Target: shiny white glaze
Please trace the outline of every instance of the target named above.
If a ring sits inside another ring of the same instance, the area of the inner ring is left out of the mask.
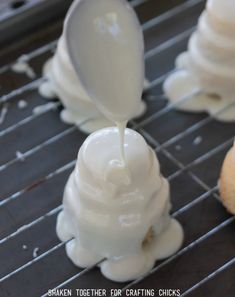
[[[68,48],[74,67],[90,97],[94,100],[99,108],[111,121],[122,122],[130,120],[139,110],[144,83],[144,54],[143,35],[142,30],[135,13],[130,5],[125,0],[101,0],[97,1],[89,0],[84,1],[75,1],[69,13],[65,26]]]
[[[73,238],[66,246],[67,254],[76,265],[86,267],[94,264],[103,258],[107,259],[100,265],[103,275],[115,281],[125,281],[134,279],[151,269],[157,259],[165,258],[174,253],[182,244],[183,232],[179,224],[169,216],[170,207],[168,182],[161,176],[158,161],[154,153],[139,133],[129,129],[125,129],[125,158],[129,176],[119,162],[120,154],[118,128],[108,128],[96,132],[89,136],[80,149],[76,167],[69,179],[65,189],[63,201],[64,209],[57,220],[57,235],[64,241]],[[153,228],[153,240],[143,248],[142,244],[150,228]]]
[[[224,121],[235,121],[235,105],[226,109],[227,106],[234,101],[235,87],[235,45],[234,34],[232,38],[230,30],[234,32],[235,28],[234,14],[235,8],[235,2],[231,0],[222,1],[218,0],[210,0],[207,4],[207,9],[202,14],[199,20],[197,32],[193,33],[190,39],[187,52],[180,56],[176,61],[176,68],[180,69],[168,77],[164,84],[164,90],[170,100],[175,102],[186,95],[190,94],[196,89],[200,89],[203,93],[193,97],[177,107],[182,110],[197,112],[206,111],[219,120]],[[232,11],[233,17],[230,16]]]
[[[90,99],[80,82],[75,72],[68,55],[66,44],[64,38],[63,34],[58,43],[58,46],[55,55],[45,63],[43,73],[46,81],[41,84],[39,91],[42,96],[49,99],[57,97],[60,99],[64,106],[64,108],[61,113],[61,119],[68,124],[77,124],[81,130],[86,133],[90,133],[100,128],[106,127],[111,125],[111,122],[104,117],[98,110],[95,105]],[[81,126],[79,124],[91,117],[94,117],[94,119]]]
[[[234,16],[235,8],[235,2],[232,0],[222,0],[224,1],[218,0],[208,0],[207,4],[207,8],[210,13],[214,15],[217,19],[226,24],[227,23],[228,23],[234,26],[235,29],[235,20]]]

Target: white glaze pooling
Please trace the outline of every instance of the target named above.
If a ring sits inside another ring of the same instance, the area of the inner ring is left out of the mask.
[[[153,267],[155,260],[167,257],[175,252],[182,245],[183,234],[182,229],[178,223],[169,216],[170,207],[168,182],[160,175],[159,164],[154,153],[139,133],[129,129],[125,129],[125,158],[128,171],[128,177],[119,162],[120,158],[118,128],[107,128],[91,134],[84,143],[79,152],[76,168],[70,177],[65,190],[63,203],[64,209],[60,215],[57,224],[57,232],[62,241],[75,238],[65,246],[68,255],[75,264],[82,267],[93,265],[103,258],[108,258],[100,265],[103,275],[115,281],[127,281],[138,277]],[[149,243],[142,246],[143,241],[151,227],[153,231],[153,240]]]
[[[58,46],[55,54],[52,59],[48,60],[44,66],[43,73],[46,81],[41,84],[39,91],[42,96],[50,99],[57,97],[62,101],[64,108],[61,113],[61,119],[65,122],[71,124],[77,124],[81,130],[82,130],[86,133],[90,133],[98,129],[111,125],[111,122],[104,117],[98,110],[95,105],[90,99],[81,84],[74,70],[69,58],[66,45],[63,34],[58,43]],[[91,118],[91,116],[94,116],[94,120],[90,121],[83,125],[79,126],[81,122],[85,121],[87,118]]]
[[[235,105],[225,108],[235,100],[235,77],[234,73],[235,67],[235,43],[234,36],[231,32],[234,34],[235,26],[234,16],[235,8],[235,2],[231,0],[222,1],[218,0],[210,0],[207,4],[207,9],[202,14],[199,20],[197,31],[191,36],[188,47],[188,51],[179,57],[176,62],[176,66],[179,70],[170,75],[164,84],[164,91],[174,103],[184,96],[190,94],[196,89],[200,89],[202,92],[200,95],[194,96],[184,104],[180,104],[179,109],[196,112],[207,111],[216,118],[223,121],[235,121]],[[233,18],[231,15],[232,10]]]

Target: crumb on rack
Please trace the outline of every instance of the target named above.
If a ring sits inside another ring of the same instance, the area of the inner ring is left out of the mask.
[[[196,137],[193,141],[193,145],[198,145],[202,142],[202,138],[203,137],[200,136]]]
[[[22,56],[17,59],[17,60],[11,67],[12,70],[17,73],[23,73],[27,75],[28,77],[32,79],[36,78],[36,74],[32,67],[28,64],[28,60],[29,60],[27,55],[22,55]]]
[[[175,150],[180,151],[182,149],[181,145],[176,145],[175,148]]]
[[[36,258],[38,256],[39,248],[40,247],[36,247],[35,249],[34,247],[33,254],[33,258]]]
[[[19,109],[23,109],[27,107],[28,105],[28,104],[25,100],[21,100],[17,102],[19,103],[17,105]]]

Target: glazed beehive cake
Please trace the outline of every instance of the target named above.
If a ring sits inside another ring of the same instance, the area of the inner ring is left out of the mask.
[[[117,128],[111,127],[96,132],[89,136],[80,149],[76,166],[66,185],[63,200],[63,211],[59,214],[57,222],[57,233],[60,239],[66,242],[66,253],[76,266],[85,268],[96,264],[106,258],[100,265],[103,275],[112,280],[122,282],[137,278],[151,270],[156,260],[163,259],[170,256],[180,248],[183,240],[183,229],[176,220],[170,218],[169,213],[171,207],[170,202],[169,186],[166,180],[161,175],[158,161],[153,152],[138,133],[130,129],[125,130],[125,142],[126,168],[119,162],[119,137]],[[147,235],[152,232],[152,239]]]
[[[56,217],[61,210],[62,191],[69,175],[74,168],[78,150],[86,136],[75,127],[66,125],[59,120],[59,111],[53,109],[60,103],[53,101],[42,114],[32,114],[33,108],[49,102],[38,95],[37,88],[40,82],[42,66],[55,48],[55,40],[60,37],[63,19],[58,23],[51,22],[50,31],[42,25],[40,32],[29,36],[19,44],[15,42],[13,47],[9,48],[0,54],[1,65],[12,64],[20,55],[29,53],[29,64],[38,76],[33,80],[24,74],[12,72],[9,66],[1,70],[1,94],[8,105],[4,104],[6,110],[5,119],[0,126],[1,167],[0,172],[0,214],[1,226],[0,230],[1,296],[21,297],[41,296],[51,289],[62,284],[62,288],[73,289],[90,289],[99,288],[106,289],[108,294],[111,288],[121,289],[130,284],[131,289],[154,288],[157,293],[159,289],[179,288],[182,293],[199,284],[188,296],[233,296],[235,289],[233,280],[234,272],[234,226],[233,219],[216,199],[218,189],[217,184],[222,163],[226,153],[232,145],[234,137],[234,123],[226,124],[215,121],[205,114],[185,114],[166,107],[167,101],[157,98],[162,88],[161,83],[163,78],[168,72],[173,70],[175,58],[182,52],[186,50],[190,34],[205,6],[205,1],[163,1],[149,0],[134,6],[144,29],[146,52],[146,74],[151,83],[148,94],[144,96],[148,107],[146,115],[132,124],[141,124],[139,131],[145,138],[150,146],[157,151],[162,173],[169,181],[171,187],[172,207],[172,214],[183,225],[185,232],[185,242],[179,253],[166,261],[156,263],[155,270],[137,283],[115,283],[105,279],[97,268],[79,269],[66,256],[64,246],[55,235]],[[22,109],[22,100],[26,101],[27,106]]]
[[[234,73],[235,43],[233,35],[235,24],[233,14],[235,10],[234,1],[230,0],[223,1],[217,0],[208,0],[205,9],[200,17],[195,31],[190,38],[187,52],[180,54],[176,60],[176,71],[168,77],[164,85],[164,90],[169,97],[174,102],[179,101],[186,96],[192,97],[188,100],[178,104],[178,108],[185,111],[200,112],[207,111],[217,119],[224,121],[235,121],[235,109],[233,105],[234,97]]]

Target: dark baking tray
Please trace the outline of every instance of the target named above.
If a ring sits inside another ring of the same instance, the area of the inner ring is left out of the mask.
[[[62,17],[70,1],[51,1],[39,1],[30,8],[4,19],[2,46],[0,53],[0,104],[8,109],[5,120],[0,126],[0,297],[42,296],[50,289],[60,287],[75,289],[84,288],[107,288],[107,296],[110,288],[154,288],[156,297],[159,289],[180,289],[183,296],[196,296],[231,297],[235,296],[235,286],[234,279],[235,231],[234,218],[229,215],[217,200],[217,182],[222,162],[226,152],[232,143],[235,127],[235,123],[225,124],[216,121],[204,114],[191,114],[175,111],[169,106],[166,110],[167,102],[162,96],[161,84],[164,77],[174,66],[174,60],[178,53],[186,49],[188,37],[205,5],[205,1],[195,0],[182,1],[171,0],[159,1],[155,0],[137,1],[132,2],[143,26],[146,46],[146,74],[152,84],[144,96],[149,109],[143,117],[132,123],[145,137],[149,143],[157,152],[163,174],[170,180],[173,207],[172,211],[184,227],[185,233],[185,242],[180,252],[170,259],[157,263],[151,274],[135,283],[118,284],[105,279],[97,268],[80,269],[74,266],[65,255],[64,245],[60,243],[55,233],[56,217],[61,204],[63,188],[74,165],[78,149],[87,136],[73,127],[64,124],[59,120],[59,110],[51,110],[39,116],[32,116],[32,109],[48,102],[37,93],[36,85],[41,76],[41,68],[46,59],[52,55],[55,47],[55,40],[60,36],[62,25]],[[10,67],[19,56],[29,53],[29,62],[37,74],[34,81],[23,74],[14,73]],[[28,105],[26,109],[18,109],[18,103],[21,99],[27,101]],[[25,159],[21,160],[15,156],[17,151],[24,153]],[[57,9],[48,11],[48,5],[56,4]],[[20,30],[16,32],[11,28],[22,23]],[[47,12],[45,20],[42,11]],[[36,258],[32,256],[36,250]]]

